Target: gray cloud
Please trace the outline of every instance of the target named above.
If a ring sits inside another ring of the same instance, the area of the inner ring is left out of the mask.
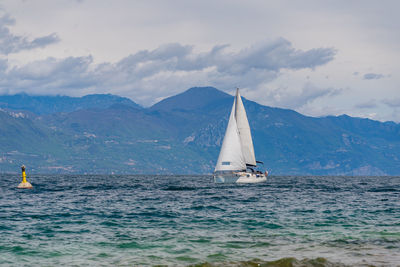
[[[400,107],[400,98],[394,98],[392,99],[386,99],[382,102],[385,104],[390,107],[395,108],[396,108]]]
[[[304,51],[293,48],[290,42],[284,39],[279,39],[274,41],[259,43],[236,52],[227,51],[227,45],[216,46],[208,51],[200,53],[195,53],[193,47],[175,43],[163,45],[153,50],[143,50],[124,58],[116,63],[104,63],[95,65],[91,56],[85,57],[70,57],[62,59],[48,58],[44,60],[35,61],[20,67],[13,67],[0,77],[0,92],[17,92],[24,91],[34,94],[42,94],[46,93],[82,95],[88,93],[114,93],[130,97],[144,105],[152,104],[157,99],[174,94],[192,86],[203,85],[212,85],[222,89],[240,87],[254,88],[274,80],[279,74],[281,69],[290,69],[294,70],[308,68],[312,69],[333,60],[336,51],[331,48],[320,48]],[[331,89],[322,90],[305,87],[300,95],[290,101],[297,101],[298,105],[324,95],[334,93]],[[47,39],[42,39],[39,43],[47,43]]]
[[[364,109],[373,109],[378,107],[377,102],[376,100],[370,100],[370,101],[362,103],[355,105],[355,108]]]
[[[15,35],[10,32],[9,27],[15,24],[15,20],[11,16],[7,14],[2,14],[0,9],[0,54],[7,55],[11,53],[15,53],[24,50],[28,50],[36,48],[41,48],[53,43],[59,42],[59,37],[55,33],[45,36],[37,38],[30,40],[26,37],[20,36]]]
[[[123,68],[138,68],[138,64],[148,65],[153,69],[182,70],[198,70],[210,67],[217,67],[219,72],[231,74],[242,74],[252,69],[266,70],[271,71],[278,71],[283,68],[293,69],[312,68],[322,65],[332,60],[337,52],[332,48],[324,48],[312,49],[308,51],[297,50],[293,48],[290,42],[282,38],[272,42],[263,42],[237,52],[224,52],[229,45],[216,46],[208,52],[198,54],[194,54],[192,46],[183,46],[179,44],[172,44],[164,45],[152,51],[145,50],[141,51],[122,60],[118,63],[118,67]]]
[[[289,108],[296,109],[300,108],[310,103],[319,98],[326,96],[334,96],[340,94],[342,91],[342,89],[330,88],[321,88],[316,86],[311,83],[307,83],[300,90],[294,91],[289,88],[277,88],[273,90],[269,90],[266,96],[267,99],[270,99],[271,104],[277,105],[277,106]]]
[[[92,63],[92,57],[88,56],[89,57],[70,57],[62,59],[48,58],[44,60],[36,61],[32,62],[21,67],[12,67],[0,81],[0,88],[4,90],[7,89],[9,93],[26,92],[33,94],[63,94],[67,95],[72,94],[78,95],[81,90],[87,90],[96,85],[96,83],[93,79],[94,77],[89,68]]]
[[[365,80],[380,79],[386,77],[383,74],[369,73],[365,74],[364,73],[363,79]]]

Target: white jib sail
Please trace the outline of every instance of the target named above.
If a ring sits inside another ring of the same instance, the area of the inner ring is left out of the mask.
[[[229,120],[225,135],[223,141],[218,159],[215,169],[215,171],[228,171],[245,170],[246,168],[246,164],[242,152],[240,139],[235,116],[236,103],[236,99],[233,104],[232,109]]]
[[[251,165],[255,166],[256,162],[253,143],[251,135],[250,127],[248,121],[245,109],[238,89],[237,88],[236,97],[236,120],[240,138],[241,142],[242,151],[245,161],[245,163]]]

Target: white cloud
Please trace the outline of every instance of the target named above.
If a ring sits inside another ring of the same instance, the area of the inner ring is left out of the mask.
[[[301,69],[308,68],[313,69],[334,59],[335,50],[330,48],[322,48],[305,51],[295,49],[289,41],[282,38],[271,42],[262,42],[236,52],[226,51],[227,46],[217,46],[208,51],[199,53],[195,52],[193,46],[188,46],[175,43],[163,45],[153,50],[143,50],[124,58],[116,63],[103,63],[98,65],[94,64],[92,56],[82,57],[70,57],[62,59],[50,58],[34,61],[24,65],[11,67],[0,80],[0,90],[9,92],[10,88],[14,93],[23,91],[33,94],[43,93],[80,95],[87,92],[110,93],[120,94],[131,97],[145,106],[154,103],[155,99],[173,94],[192,86],[205,85],[213,85],[220,88],[233,88],[239,85],[245,87],[255,87],[275,79],[282,69]],[[309,86],[304,88],[300,95],[287,101],[298,101],[302,102],[330,93],[313,89]],[[280,101],[275,94],[276,101]]]

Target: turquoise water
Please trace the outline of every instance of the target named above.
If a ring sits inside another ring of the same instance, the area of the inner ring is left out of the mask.
[[[211,176],[91,176],[59,175],[31,175],[28,179],[35,188],[31,190],[15,189],[21,179],[15,175],[0,175],[0,265],[9,266],[72,266],[128,266],[156,265],[185,266],[195,264],[207,266],[224,266],[229,263],[233,266],[270,266],[268,262],[282,259],[273,266],[291,266],[283,264],[288,262],[312,266],[334,266],[342,264],[365,266],[369,264],[379,266],[400,266],[400,177],[269,177],[268,183],[249,185],[235,185],[213,184]]]

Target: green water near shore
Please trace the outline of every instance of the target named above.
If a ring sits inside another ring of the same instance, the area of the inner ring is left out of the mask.
[[[179,266],[290,266],[396,266],[400,260],[400,177],[271,177],[266,183],[253,185],[215,185],[210,176],[122,176],[37,175],[28,178],[35,188],[31,190],[16,190],[19,179],[11,175],[0,175],[0,266],[55,266],[62,265],[129,266],[156,265]]]

